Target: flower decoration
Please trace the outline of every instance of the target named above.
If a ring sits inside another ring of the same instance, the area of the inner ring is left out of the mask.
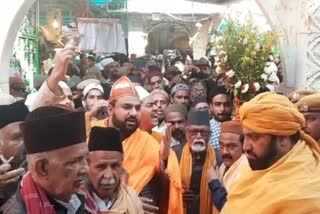
[[[245,25],[240,25],[231,20],[226,21],[228,22],[227,30],[223,32],[221,36],[216,37],[214,46],[216,54],[216,61],[217,71],[225,72],[226,76],[226,86],[240,101],[246,101],[254,97],[262,88],[274,89],[274,86],[280,83],[278,76],[277,77],[278,68],[274,61],[275,57],[273,54],[276,46],[277,35],[271,32],[260,32],[257,26],[253,22],[251,15]]]

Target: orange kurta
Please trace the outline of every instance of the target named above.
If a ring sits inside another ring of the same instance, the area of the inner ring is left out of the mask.
[[[124,151],[124,160],[123,164],[124,168],[128,171],[129,177],[129,185],[139,194],[143,189],[151,180],[161,169],[160,160],[161,160],[160,153],[160,146],[158,142],[150,135],[146,132],[137,129],[134,133],[122,142]],[[168,160],[167,168],[165,171],[168,176],[170,180],[170,184],[168,206],[168,214],[182,214],[183,210],[182,197],[182,190],[181,179],[178,161],[175,153],[171,150]],[[106,126],[108,120],[101,120],[99,121],[92,121],[92,126]]]

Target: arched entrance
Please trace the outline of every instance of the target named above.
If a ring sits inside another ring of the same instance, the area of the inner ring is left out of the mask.
[[[169,23],[162,23],[155,26],[151,28],[151,29],[148,33],[148,44],[146,48],[146,51],[153,54],[162,54],[164,49],[176,49],[182,52],[192,53],[192,49],[190,45],[189,46],[190,33],[185,27],[177,23],[167,22]]]
[[[7,2],[6,1],[6,5],[0,8],[0,13],[2,14],[2,18],[0,21],[0,39],[1,37],[0,44],[0,91],[9,92],[8,77],[9,79],[9,66],[11,53],[18,31],[25,16],[35,1],[36,0],[12,0]]]

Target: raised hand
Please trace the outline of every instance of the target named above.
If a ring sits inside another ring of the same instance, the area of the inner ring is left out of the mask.
[[[160,144],[160,151],[161,159],[165,161],[168,160],[169,155],[170,153],[172,138],[172,134],[169,127],[170,125],[169,123],[166,129],[165,134]]]
[[[76,49],[74,48],[65,48],[56,53],[55,60],[55,65],[47,83],[50,90],[54,93],[58,95],[63,95],[63,94],[59,89],[58,85],[59,81],[67,81],[68,79],[66,75],[68,68],[69,64],[72,63],[72,62],[76,55],[74,51]]]
[[[90,111],[91,117],[91,118],[96,119],[98,119],[100,113],[105,112],[107,112],[108,105],[108,101],[101,99],[103,100],[99,100],[96,102],[95,103]]]
[[[152,204],[154,204],[153,200],[152,200],[148,198],[140,197],[140,199],[142,202],[142,206],[145,214],[157,214],[159,210],[160,209]]]
[[[207,172],[208,183],[209,182],[213,180],[219,180],[219,173],[220,175],[218,167],[213,166],[209,168]]]

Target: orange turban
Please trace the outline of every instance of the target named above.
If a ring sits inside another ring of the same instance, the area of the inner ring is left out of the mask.
[[[221,133],[231,133],[241,135],[243,135],[243,132],[241,123],[239,121],[233,120],[235,121],[228,121],[221,123]]]
[[[319,147],[315,140],[308,135],[301,131],[305,124],[305,120],[303,115],[299,112],[295,105],[290,102],[289,99],[282,95],[277,94],[273,92],[267,92],[258,95],[250,101],[243,104],[240,109],[240,120],[242,123],[242,125],[248,128],[257,133],[264,134],[268,134],[278,136],[290,136],[298,132],[300,133],[300,139],[305,140],[308,145],[314,148],[318,151],[320,151]]]
[[[134,96],[139,97],[134,85],[133,84],[126,76],[123,76],[115,82],[114,83],[111,89],[110,96],[109,100],[110,102],[120,97],[125,96]]]

